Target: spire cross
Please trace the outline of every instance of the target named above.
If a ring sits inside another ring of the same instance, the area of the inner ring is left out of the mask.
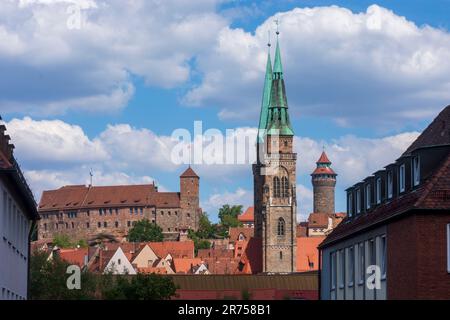
[[[276,25],[276,32],[277,36],[280,34],[279,29],[280,21],[281,20],[277,19],[274,21]]]

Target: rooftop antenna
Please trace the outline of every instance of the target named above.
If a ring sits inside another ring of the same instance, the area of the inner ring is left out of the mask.
[[[93,172],[91,167],[89,172],[90,178],[90,187],[94,186],[93,185]]]

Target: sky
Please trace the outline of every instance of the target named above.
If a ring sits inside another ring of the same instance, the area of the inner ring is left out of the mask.
[[[178,177],[188,166],[173,160],[173,148],[178,144],[170,137],[178,129],[188,130],[194,138],[195,121],[201,121],[203,130],[216,129],[214,136],[219,138],[232,128],[232,139],[246,134],[254,144],[259,115],[269,39],[275,44],[275,20],[280,20],[279,36],[290,115],[295,133],[295,150],[298,154],[297,177],[298,220],[305,220],[312,209],[311,174],[324,147],[338,175],[336,191],[336,211],[345,211],[345,189],[398,158],[407,147],[450,100],[450,0],[420,1],[332,1],[144,0],[0,0],[0,111],[16,149],[15,154],[37,199],[43,191],[71,184],[88,184],[92,169],[94,185],[149,183],[156,181],[161,190],[179,191]],[[213,220],[217,220],[217,209],[224,204],[252,205],[253,199],[253,182],[251,164],[229,164],[211,163],[205,160],[192,165],[201,178],[201,205]],[[207,148],[208,140],[199,144]],[[225,156],[219,149],[217,157]]]

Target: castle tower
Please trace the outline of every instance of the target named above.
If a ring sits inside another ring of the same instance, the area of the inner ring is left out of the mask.
[[[312,178],[313,192],[313,204],[314,208],[313,209],[314,213],[335,213],[335,191],[336,179],[337,175],[331,167],[331,162],[324,151],[317,162],[316,161],[317,166],[313,173],[311,174]]]
[[[190,166],[180,177],[180,202],[181,214],[178,218],[178,224],[180,231],[182,234],[187,232],[187,226],[193,226],[195,232],[198,228],[199,220],[201,212],[199,201],[199,182],[200,178]]]
[[[263,273],[290,273],[296,271],[296,160],[297,155],[293,151],[293,138],[294,134],[290,122],[281,59],[280,46],[277,38],[277,44],[273,71],[270,62],[270,53],[268,58],[261,111],[257,145],[258,154],[257,161],[253,166],[254,182],[255,230],[255,236],[262,239]]]

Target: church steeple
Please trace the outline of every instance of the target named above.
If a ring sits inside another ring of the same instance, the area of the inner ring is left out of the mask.
[[[283,136],[293,136],[294,132],[291,125],[288,112],[288,106],[284,81],[280,47],[278,37],[279,32],[277,30],[277,42],[274,65],[271,92],[267,130],[267,134],[272,135],[277,134]]]
[[[269,50],[267,60],[265,78],[261,107],[260,118],[258,132],[258,143],[262,143],[264,139],[264,136],[266,132],[267,123],[268,119],[268,114],[270,102],[271,93],[272,79],[272,68],[270,52],[270,43],[268,44]]]

